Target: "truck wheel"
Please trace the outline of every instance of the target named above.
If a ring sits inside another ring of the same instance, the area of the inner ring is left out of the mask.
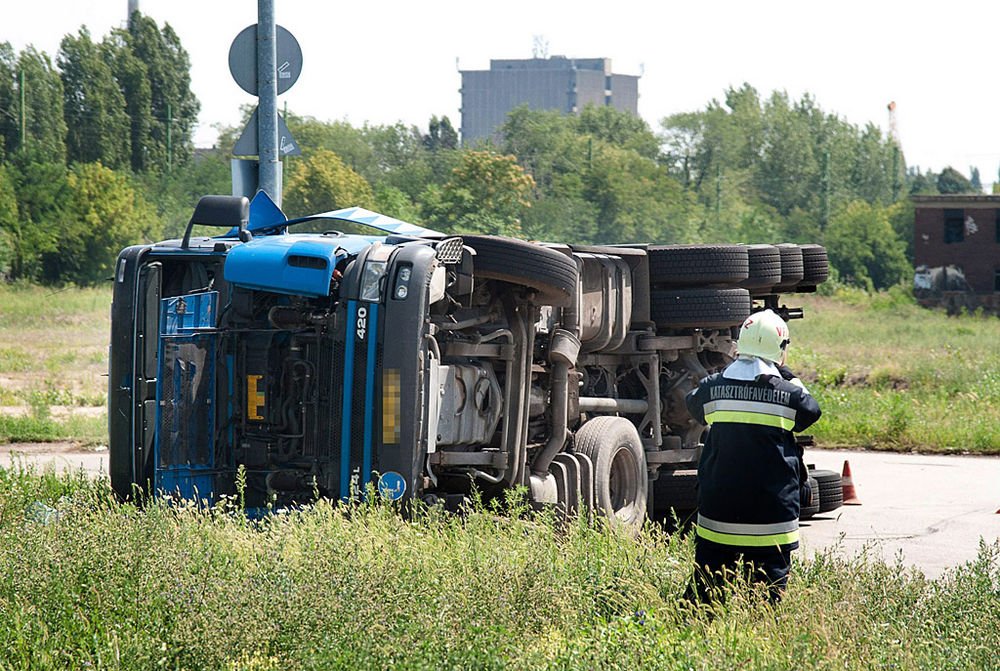
[[[812,494],[812,498],[809,505],[802,505],[800,511],[800,519],[806,520],[811,518],[820,511],[820,494],[818,481],[811,475],[808,479]]]
[[[640,438],[634,425],[625,418],[610,416],[602,416],[589,420],[576,434],[575,441],[576,451],[589,457],[594,464],[595,507],[610,520],[629,526],[640,527],[645,518],[649,482],[645,456]]]
[[[578,275],[577,263],[570,257],[558,251],[523,241],[499,236],[462,235],[464,242],[476,251],[474,270],[477,276],[524,286],[537,291],[537,303],[564,307],[570,305],[575,294]]]
[[[819,494],[819,513],[828,512],[836,509],[842,506],[843,500],[842,476],[834,471],[821,469],[810,471],[810,475],[817,481],[818,486],[817,490]]]
[[[817,285],[826,281],[829,277],[829,265],[827,252],[824,246],[816,244],[799,245],[802,253],[803,263],[803,277],[797,286],[797,291],[813,291]]]
[[[803,279],[804,272],[802,250],[798,245],[790,243],[776,244],[781,260],[781,278],[779,283],[774,288],[774,292],[786,291],[795,288],[798,283]]]
[[[651,292],[651,317],[658,327],[667,328],[701,328],[705,329],[724,328],[741,324],[750,315],[751,301],[749,291],[741,288],[718,289],[712,288],[701,288],[697,289],[656,289]]]
[[[749,289],[769,289],[781,281],[781,258],[779,250],[774,245],[764,244],[745,245],[748,255],[749,273],[747,279],[740,283],[741,287]]]
[[[748,258],[746,248],[741,245],[663,245],[649,247],[647,251],[649,257],[651,282],[655,285],[675,287],[688,287],[708,285],[734,285],[748,279]]]

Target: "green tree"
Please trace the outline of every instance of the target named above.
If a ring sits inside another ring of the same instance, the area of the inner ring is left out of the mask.
[[[448,117],[444,116],[439,119],[436,115],[432,115],[429,123],[428,134],[423,136],[423,143],[427,150],[432,152],[436,152],[440,150],[453,150],[458,148],[458,134]]]
[[[204,195],[229,194],[231,186],[229,154],[218,149],[198,153],[180,171],[140,173],[135,176],[137,187],[141,189],[144,198],[155,205],[158,216],[163,222],[163,234],[168,237],[181,237],[199,199]]]
[[[660,156],[660,142],[644,120],[627,112],[618,110],[613,107],[586,105],[577,117],[570,117],[575,123],[577,133],[595,138],[624,149],[629,149],[649,159],[657,160]]]
[[[153,122],[151,105],[152,95],[147,66],[127,46],[127,33],[123,31],[114,31],[102,42],[102,48],[125,100],[129,126],[130,163],[132,170],[138,173],[146,171],[154,166],[154,158],[148,153],[151,145],[151,130]]]
[[[4,160],[9,148],[13,148],[17,145],[20,126],[19,120],[15,82],[17,78],[17,65],[14,50],[8,42],[0,42],[0,161]]]
[[[582,198],[573,198],[562,196],[552,196],[537,199],[524,211],[521,224],[524,236],[529,239],[574,243],[589,243],[598,239],[598,229],[599,211],[596,205]]]
[[[191,158],[193,148],[192,131],[196,123],[200,104],[191,89],[189,56],[169,23],[160,29],[152,18],[135,13],[126,30],[114,30],[106,41],[108,56],[126,101],[132,123],[132,166],[134,170],[165,169],[174,164],[182,164]]]
[[[915,167],[907,172],[907,181],[909,184],[909,191],[910,195],[931,195],[938,194],[937,181],[937,177],[932,171],[922,172],[919,167]]]
[[[937,178],[937,189],[942,194],[948,194],[969,193],[973,192],[973,187],[970,181],[962,174],[950,166],[944,168]]]
[[[970,166],[970,185],[973,191],[980,194],[983,190],[983,187],[979,170],[977,166]]]
[[[345,121],[323,122],[311,117],[296,117],[290,113],[288,123],[289,127],[301,146],[314,150],[324,150],[336,154],[342,163],[368,180],[372,180],[379,175],[378,163],[371,146],[365,139],[363,131]]]
[[[431,188],[424,198],[424,210],[432,225],[446,231],[497,234],[516,236],[521,234],[520,220],[523,211],[530,206],[529,197],[535,182],[518,164],[515,156],[498,154],[488,150],[464,150],[450,178],[440,189]]]
[[[808,121],[808,116],[811,100],[807,99],[797,108],[792,106],[785,92],[775,92],[767,102],[764,113],[765,122],[762,155],[754,173],[754,180],[763,201],[770,205],[783,215],[787,215],[796,208],[804,210],[818,211],[819,181],[821,164],[814,151],[815,144]]]
[[[153,208],[130,183],[127,177],[97,163],[76,164],[69,173],[66,181],[69,197],[58,227],[58,246],[41,253],[42,280],[51,283],[73,282],[79,284],[93,284],[111,277],[118,252],[127,245],[160,237],[160,222]]]
[[[750,84],[727,90],[724,103],[713,101],[703,111],[674,115],[662,120],[664,164],[685,189],[695,194],[702,209],[701,239],[731,239],[735,231],[747,232],[756,222],[781,233],[778,237],[816,240],[832,212],[856,199],[889,204],[897,195],[896,185],[905,173],[901,155],[874,125],[862,130],[831,114],[824,113],[809,94],[794,102],[783,92],[773,92],[764,103]]]
[[[905,256],[906,244],[896,233],[890,220],[891,208],[858,200],[848,204],[832,217],[826,232],[825,242],[831,263],[843,281],[870,289],[883,289],[894,285],[905,279],[913,270]]]
[[[594,154],[584,176],[586,197],[598,210],[598,222],[594,243],[644,242],[691,242],[695,236],[696,219],[692,215],[694,201],[678,182],[669,177],[665,168],[631,150],[627,150],[603,144]]]
[[[357,206],[371,209],[375,207],[375,198],[370,184],[360,175],[345,164],[338,155],[328,149],[317,149],[306,154],[301,161],[296,162],[294,169],[284,188],[283,209],[293,217]]]
[[[98,162],[115,169],[129,165],[131,155],[130,140],[130,123],[123,94],[99,46],[92,41],[89,33],[84,26],[76,37],[68,35],[63,38],[57,58],[63,85],[64,112],[67,129],[67,159],[72,162]]]
[[[388,184],[378,184],[374,189],[374,194],[376,203],[375,210],[382,214],[413,223],[418,223],[422,221],[419,208],[402,190]]]
[[[363,137],[372,149],[372,156],[379,173],[368,178],[373,185],[390,187],[398,190],[407,196],[410,202],[406,209],[416,208],[415,203],[426,184],[434,178],[434,164],[452,165],[450,158],[456,152],[452,151],[438,151],[436,155],[432,155],[425,149],[420,131],[415,127],[398,124],[383,126],[366,124],[363,129]]]
[[[59,74],[46,54],[30,46],[21,52],[17,66],[19,80],[17,96],[21,97],[20,80],[24,82],[24,96],[25,105],[24,116],[26,120],[25,149],[36,151],[48,160],[65,162],[66,156],[66,148],[65,141],[67,129],[63,111],[63,88]],[[12,147],[8,147],[8,152],[22,148],[19,141]],[[20,114],[20,102],[15,109]]]
[[[16,229],[18,222],[18,213],[16,196],[13,181],[9,176],[4,165],[0,162],[0,281],[8,276],[14,254],[12,236],[12,232]]]
[[[592,155],[593,143],[576,133],[572,119],[553,111],[536,111],[522,105],[510,112],[505,123],[501,128],[501,152],[516,156],[521,167],[531,175],[540,196],[568,199],[582,198],[583,184],[581,176],[582,168],[587,165],[588,157]]]
[[[61,220],[70,197],[67,182],[66,165],[60,161],[52,161],[38,150],[28,149],[16,155],[7,176],[13,180],[18,206],[18,215],[7,230],[7,239],[10,250],[9,276],[13,279],[36,280],[40,278],[40,261],[43,254],[57,249],[59,240],[59,226],[55,223]]]
[[[885,141],[880,130],[872,124],[868,124],[857,139],[851,176],[851,192],[853,196],[861,198],[868,202],[890,203],[893,199],[893,188],[894,182],[892,144]]]

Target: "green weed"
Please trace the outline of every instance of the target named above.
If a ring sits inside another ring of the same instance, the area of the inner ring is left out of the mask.
[[[186,503],[146,502],[142,508],[116,502],[106,481],[15,468],[0,470],[0,648],[5,652],[0,668],[63,669],[638,669],[872,669],[990,669],[1000,638],[1000,546],[983,544],[977,560],[931,582],[914,570],[861,557],[846,560],[827,554],[796,563],[785,602],[773,610],[759,591],[734,584],[724,605],[696,609],[681,599],[690,574],[691,540],[650,526],[633,536],[598,523],[558,524],[550,515],[526,513],[516,498],[509,503],[522,515],[500,515],[501,509],[477,504],[462,517],[425,507],[405,521],[393,506],[379,502],[334,507],[327,502],[250,522],[231,505],[210,509]]]

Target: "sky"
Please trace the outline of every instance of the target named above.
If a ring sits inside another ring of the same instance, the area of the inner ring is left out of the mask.
[[[529,58],[538,36],[554,56],[611,58],[614,72],[639,75],[639,113],[655,130],[669,114],[699,110],[746,81],[764,96],[781,89],[796,100],[808,92],[823,110],[860,127],[872,123],[889,132],[888,102],[896,101],[897,126],[907,164],[937,172],[949,165],[967,175],[977,165],[984,185],[996,181],[1000,164],[1000,88],[995,85],[997,27],[1000,23],[1000,2],[956,0],[946,3],[916,3],[893,0],[786,0],[638,1],[506,0],[502,2],[366,0],[362,1],[274,0],[276,20],[296,37],[304,54],[301,77],[278,101],[295,113],[320,119],[379,124],[402,122],[425,128],[431,115],[447,115],[460,126],[460,70],[488,69],[490,58]],[[214,145],[219,125],[237,125],[240,106],[256,102],[235,84],[228,70],[228,49],[237,32],[257,21],[256,0],[139,0],[141,12],[173,27],[192,58],[192,88],[202,104],[195,139],[198,146]],[[29,43],[55,57],[61,38],[85,25],[97,40],[125,22],[128,0],[0,0],[0,42],[9,41],[17,51]]]

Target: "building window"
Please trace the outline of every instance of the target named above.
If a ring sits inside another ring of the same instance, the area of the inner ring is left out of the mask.
[[[995,270],[994,285],[994,291],[1000,292],[1000,269]]]
[[[944,209],[944,243],[957,243],[964,241],[964,211],[961,209]]]
[[[995,241],[1000,244],[1000,210],[996,211],[995,237]]]

